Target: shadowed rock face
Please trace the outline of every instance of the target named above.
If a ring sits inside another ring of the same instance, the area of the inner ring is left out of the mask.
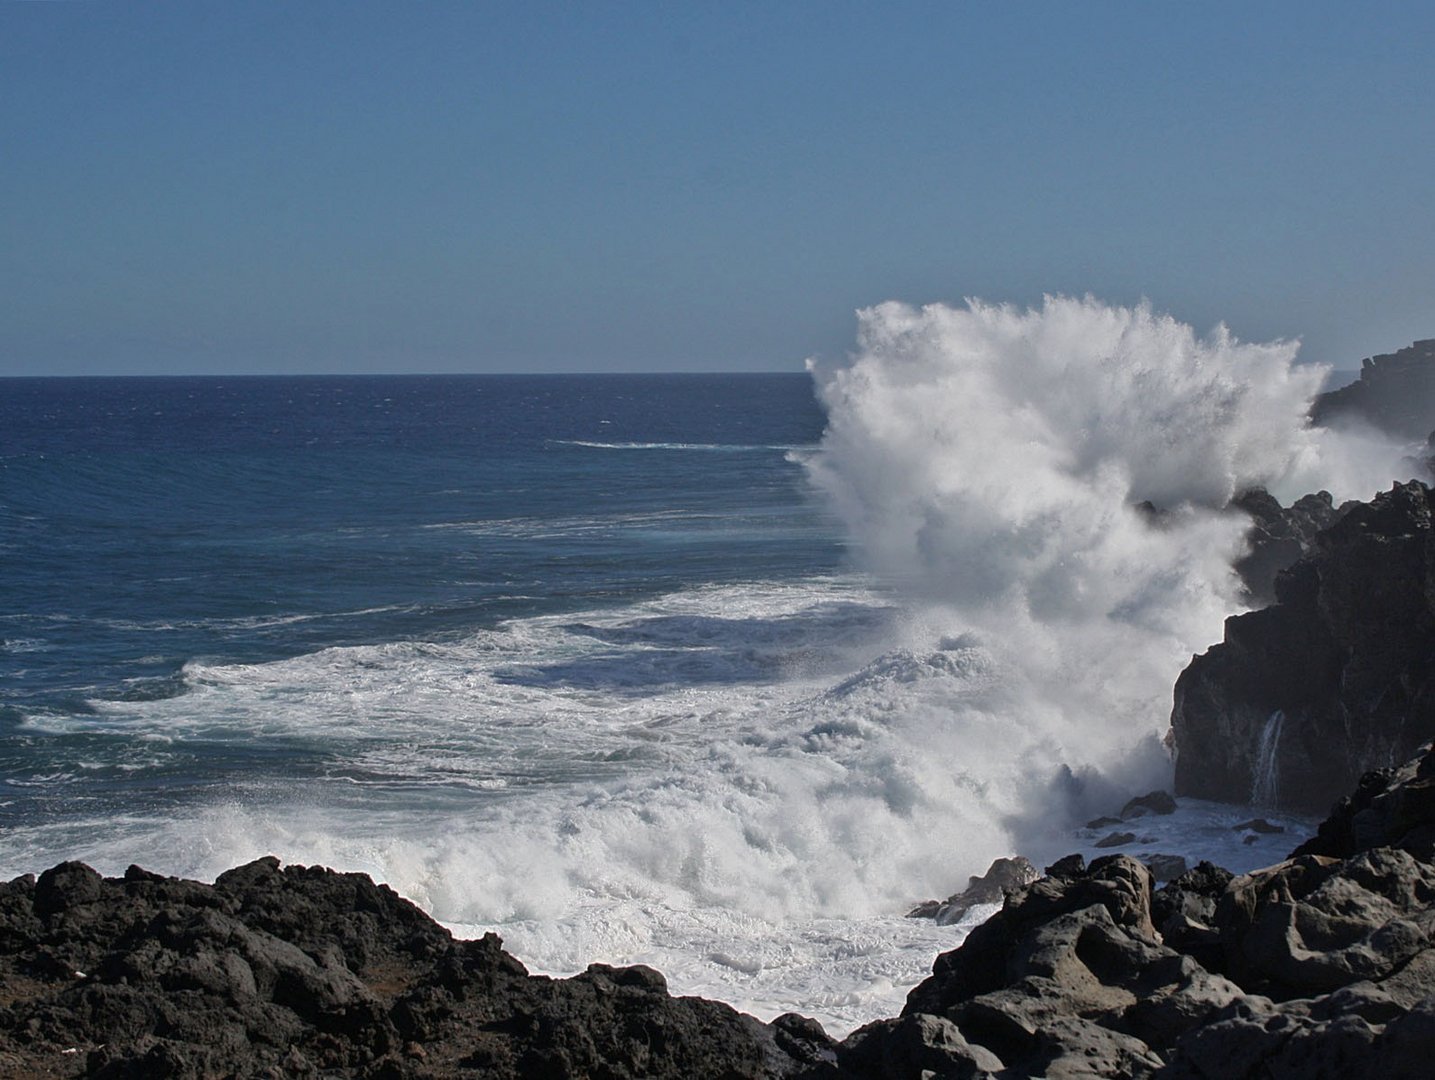
[[[807,1021],[766,1026],[719,1003],[669,997],[662,976],[649,968],[594,966],[570,980],[530,977],[494,935],[458,942],[420,910],[362,875],[279,865],[268,858],[226,873],[211,886],[130,870],[123,879],[105,879],[83,864],[70,863],[0,886],[0,1076],[203,1077],[215,1076],[530,1077],[757,1077],[789,1074],[829,1045],[819,1026]]]
[[[1276,1077],[1388,1080],[1429,1076],[1435,1045],[1435,878],[1428,839],[1435,830],[1435,802],[1426,790],[1435,774],[1435,751],[1370,779],[1321,834],[1347,838],[1353,818],[1365,845],[1345,858],[1303,853],[1272,868],[1237,877],[1204,863],[1154,893],[1146,868],[1124,856],[1106,857],[1083,869],[1079,859],[1061,860],[1063,871],[1010,894],[1002,911],[970,934],[959,948],[938,958],[931,977],[912,991],[902,1018],[869,1025],[837,1047],[837,1064],[853,1076],[1072,1077],[1145,1077],[1255,1080]]]
[[[1176,684],[1172,724],[1177,752],[1176,793],[1234,802],[1252,800],[1283,808],[1322,812],[1352,787],[1366,770],[1400,763],[1435,734],[1435,534],[1432,530],[1432,494],[1424,484],[1398,484],[1369,503],[1346,508],[1343,518],[1313,538],[1311,553],[1278,576],[1274,606],[1227,619],[1224,641],[1193,660]]]
[[[1348,421],[1360,421],[1405,439],[1425,438],[1435,426],[1435,338],[1416,342],[1392,354],[1379,355],[1363,361],[1360,378],[1346,387],[1320,395],[1311,407],[1312,422],[1328,426]]]
[[[1303,496],[1287,509],[1261,487],[1242,492],[1229,505],[1251,517],[1251,525],[1246,537],[1249,551],[1233,565],[1243,584],[1248,602],[1253,606],[1263,606],[1275,602],[1275,581],[1280,573],[1311,552],[1317,534],[1335,523],[1355,503],[1336,508],[1329,492],[1323,491]]]

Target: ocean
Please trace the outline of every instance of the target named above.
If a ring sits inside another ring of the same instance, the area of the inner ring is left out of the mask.
[[[965,931],[903,916],[914,903],[958,891],[994,858],[1021,852],[1039,863],[1097,842],[1082,822],[1170,779],[1165,733],[1173,678],[1239,605],[1229,565],[1244,526],[1213,508],[1250,477],[1301,488],[1332,456],[1294,420],[1320,382],[1292,365],[1294,350],[1202,338],[1145,310],[1052,300],[1044,311],[873,308],[850,360],[802,374],[0,379],[0,873],[8,878],[75,857],[113,875],[131,865],[203,879],[260,855],[371,873],[465,936],[495,930],[531,969],[565,975],[596,961],[656,965],[676,992],[718,997],[765,1018],[790,1010],[818,1017],[836,1034],[899,1009],[907,991]],[[1145,829],[1132,854],[1172,851],[1247,868],[1279,858],[1309,821],[1249,844],[1232,829],[1251,809],[1185,802],[1179,815]],[[1176,509],[1159,531],[1129,507],[1144,497]]]

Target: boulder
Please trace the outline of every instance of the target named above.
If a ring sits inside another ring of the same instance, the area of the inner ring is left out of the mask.
[[[984,875],[970,877],[968,887],[944,901],[927,901],[908,912],[908,918],[933,918],[940,925],[948,925],[957,922],[975,906],[1001,903],[1009,892],[1031,883],[1039,876],[1030,861],[1021,856],[996,859]]]

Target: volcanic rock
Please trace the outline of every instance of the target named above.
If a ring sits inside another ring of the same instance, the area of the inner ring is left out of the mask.
[[[1315,538],[1312,553],[1278,576],[1276,605],[1227,619],[1224,641],[1194,659],[1177,681],[1172,722],[1176,753],[1176,793],[1228,802],[1255,801],[1282,808],[1323,812],[1368,770],[1405,760],[1435,734],[1435,539],[1430,488],[1412,480],[1357,506]]]
[[[1264,606],[1276,601],[1275,582],[1279,574],[1310,552],[1317,534],[1332,525],[1355,504],[1348,503],[1337,509],[1329,492],[1323,491],[1303,496],[1287,509],[1263,488],[1254,488],[1237,495],[1229,505],[1249,516],[1251,523],[1246,535],[1248,550],[1234,565],[1244,587],[1247,601],[1253,606]]]
[[[1424,438],[1435,426],[1435,339],[1420,340],[1394,353],[1379,355],[1363,360],[1359,379],[1345,387],[1317,396],[1311,411],[1312,422],[1326,426],[1347,422],[1363,422],[1397,437],[1409,439]]]
[[[76,862],[0,885],[0,1071],[6,1075],[135,1077],[282,1076],[442,1077],[465,1074],[499,1077],[753,1077],[787,1075],[832,1058],[831,1042],[812,1021],[765,1026],[721,1003],[669,996],[662,976],[649,968],[594,965],[570,980],[530,977],[494,935],[460,942],[416,907],[362,875],[280,865],[270,857],[230,871],[210,886],[130,869],[122,879],[106,879]]]
[[[1130,799],[1123,807],[1120,813],[1121,821],[1130,821],[1148,814],[1167,815],[1174,813],[1177,808],[1174,798],[1167,792],[1158,790]]]
[[[970,877],[968,887],[944,901],[927,901],[908,912],[908,917],[934,918],[939,925],[947,925],[957,922],[973,907],[1002,902],[1007,893],[1035,881],[1039,876],[1030,861],[1020,855],[1009,858],[997,858],[984,875]]]
[[[1002,911],[972,931],[960,947],[937,958],[932,976],[912,991],[901,1020],[868,1025],[836,1048],[837,1076],[912,1078],[935,1076],[1184,1078],[1206,1080],[1286,1076],[1329,1080],[1391,1080],[1426,1076],[1435,1050],[1435,863],[1421,837],[1435,824],[1435,800],[1427,795],[1435,770],[1435,750],[1428,749],[1416,762],[1369,777],[1319,834],[1323,843],[1365,844],[1344,858],[1310,853],[1241,877],[1204,862],[1154,892],[1147,869],[1126,856],[1109,856],[1084,867],[1079,855],[1058,860],[1051,875],[1009,894]],[[1383,843],[1411,839],[1411,850]]]

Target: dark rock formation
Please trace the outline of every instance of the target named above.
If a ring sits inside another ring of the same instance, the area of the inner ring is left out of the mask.
[[[1329,492],[1322,491],[1304,496],[1287,509],[1263,488],[1253,488],[1232,499],[1230,506],[1250,517],[1251,525],[1246,537],[1249,550],[1234,565],[1244,587],[1248,603],[1254,606],[1263,606],[1275,602],[1275,581],[1278,575],[1312,550],[1316,535],[1336,522],[1345,512],[1356,504],[1348,503],[1337,509]]]
[[[755,1077],[791,1074],[831,1056],[830,1042],[814,1022],[797,1019],[766,1026],[720,1003],[668,996],[662,975],[648,968],[595,965],[570,980],[530,977],[494,935],[460,942],[415,907],[362,875],[290,866],[266,859],[229,871],[210,886],[130,869],[123,879],[106,879],[82,864],[70,863],[0,886],[0,1076],[201,1077],[355,1076],[374,1077]]]
[[[868,1025],[835,1048],[838,1067],[851,1077],[1144,1077],[1252,1080],[1284,1076],[1324,1080],[1392,1080],[1428,1076],[1435,1049],[1435,872],[1426,838],[1435,827],[1435,750],[1415,763],[1372,779],[1333,818],[1321,836],[1363,834],[1367,845],[1343,859],[1309,853],[1241,878],[1204,862],[1155,892],[1145,867],[1122,854],[1099,859],[1086,868],[1073,856],[1050,868],[1063,871],[1010,894],[1002,911],[935,962],[932,976],[912,991],[902,1018]]]
[[[1399,763],[1435,734],[1435,534],[1432,530],[1432,494],[1426,486],[1412,480],[1348,510],[1339,521],[1315,537],[1310,554],[1276,578],[1276,605],[1227,619],[1224,641],[1193,660],[1176,683],[1173,722],[1177,794],[1323,812],[1367,770]]]
[[[1397,848],[1414,854],[1426,861],[1435,861],[1435,754],[1427,753],[1398,768],[1375,770],[1364,775],[1355,791],[1338,802],[1315,836],[1296,849],[1292,856],[1313,855],[1346,858],[1377,847]]]
[[[1392,354],[1380,355],[1363,360],[1360,378],[1347,386],[1318,396],[1311,410],[1312,422],[1327,426],[1353,420],[1364,422],[1398,437],[1409,439],[1425,438],[1435,425],[1435,339],[1418,341]]]
[[[1177,808],[1176,800],[1167,792],[1158,790],[1130,799],[1123,807],[1120,813],[1121,821],[1130,821],[1150,814],[1167,815],[1174,813]]]
[[[649,968],[596,965],[570,980],[529,976],[494,936],[459,942],[417,909],[364,876],[255,861],[207,886],[130,869],[123,879],[107,879],[75,862],[0,886],[0,1075],[22,1077],[690,1077],[885,1080],[1046,1077],[1398,1080],[1428,1076],[1435,1045],[1435,749],[1416,762],[1369,776],[1323,827],[1315,846],[1274,867],[1238,877],[1204,862],[1155,891],[1148,868],[1124,855],[1062,858],[1041,879],[1006,889],[1003,909],[934,962],[933,975],[912,991],[901,1017],[874,1022],[835,1044],[813,1020],[789,1014],[765,1025],[718,1003],[668,996],[662,976]]]
[[[975,906],[1002,903],[1007,893],[1031,883],[1039,877],[1031,862],[1022,856],[1009,858],[997,858],[983,876],[970,876],[968,887],[944,901],[931,900],[914,907],[907,915],[912,918],[933,918],[940,926],[955,923]]]

